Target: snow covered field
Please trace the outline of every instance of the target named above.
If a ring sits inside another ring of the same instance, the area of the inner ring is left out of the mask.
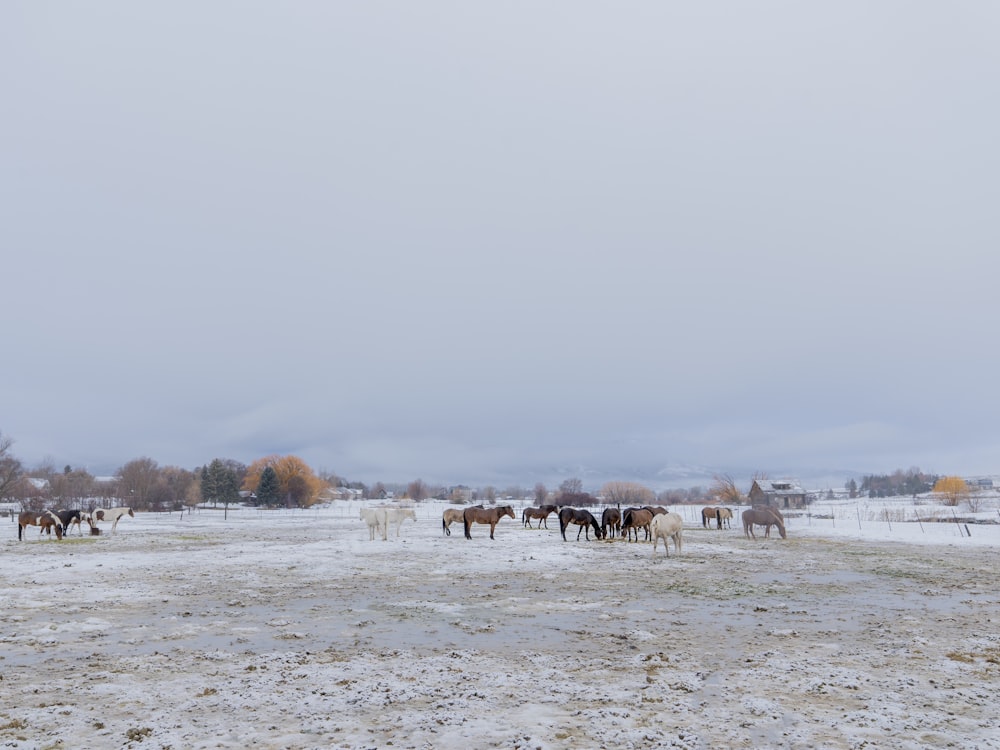
[[[1000,525],[948,523],[917,522],[930,508],[855,501],[814,506],[808,515],[788,518],[788,539],[746,540],[741,529],[704,530],[696,506],[674,508],[686,518],[684,553],[652,559],[650,544],[561,540],[555,518],[541,532],[504,518],[491,542],[487,526],[474,527],[472,540],[442,534],[440,503],[421,503],[398,537],[370,542],[356,503],[302,511],[204,510],[188,516],[140,514],[120,521],[117,534],[49,542],[31,528],[19,544],[14,522],[0,545],[0,747],[23,748],[653,748],[929,748],[1000,748],[996,708],[1000,703]],[[997,517],[995,506],[976,515]]]

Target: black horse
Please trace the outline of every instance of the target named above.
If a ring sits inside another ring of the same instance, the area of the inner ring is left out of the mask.
[[[589,511],[582,509],[576,509],[569,507],[563,507],[559,512],[560,529],[563,540],[566,541],[565,529],[571,523],[579,526],[577,542],[581,532],[586,532],[586,538],[589,542],[589,528],[594,528],[597,539],[603,539],[603,534],[601,528],[596,519]]]
[[[64,528],[64,532],[67,536],[74,524],[82,537],[82,521],[86,521],[92,530],[95,528],[93,524],[89,513],[83,512],[78,509],[74,510],[57,510],[55,513],[62,523]]]

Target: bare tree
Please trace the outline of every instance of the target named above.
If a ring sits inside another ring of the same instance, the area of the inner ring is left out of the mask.
[[[613,481],[605,483],[600,492],[606,504],[626,506],[635,506],[650,505],[656,501],[656,495],[652,490],[639,483],[628,481]]]
[[[722,474],[713,476],[713,483],[710,488],[709,494],[717,499],[721,503],[727,505],[741,505],[745,503],[745,497],[738,487],[733,477],[728,474]]]
[[[548,491],[543,483],[536,483],[533,494],[536,505],[540,505],[545,504],[548,498]]]
[[[64,469],[63,473],[54,475],[49,481],[52,500],[59,508],[77,508],[81,502],[92,495],[94,480],[93,476],[83,469],[73,469],[67,465]]]
[[[147,457],[131,460],[120,468],[117,473],[119,480],[119,490],[122,502],[127,505],[140,509],[147,509],[154,496],[156,486],[160,480],[160,471],[156,461]]]
[[[23,475],[23,468],[21,462],[14,457],[11,451],[14,441],[0,432],[0,498],[6,498],[20,481]]]
[[[416,502],[424,501],[429,495],[428,487],[423,481],[422,479],[418,478],[407,485],[407,496]]]
[[[563,481],[559,486],[557,496],[570,495],[578,495],[583,493],[582,481],[577,478],[570,478]]]

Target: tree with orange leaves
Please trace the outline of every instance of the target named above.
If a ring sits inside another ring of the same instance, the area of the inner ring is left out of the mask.
[[[279,499],[290,507],[308,507],[316,502],[325,485],[302,459],[292,455],[284,456],[271,455],[254,461],[247,470],[243,485],[244,490],[256,492],[265,468],[271,467],[277,476],[279,485]]]
[[[933,487],[933,493],[941,496],[945,505],[952,506],[957,506],[961,500],[969,495],[969,489],[965,481],[961,477],[955,476],[946,476],[937,480]]]

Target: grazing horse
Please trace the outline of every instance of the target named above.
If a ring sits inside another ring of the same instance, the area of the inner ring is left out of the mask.
[[[523,525],[529,528],[533,528],[530,523],[531,519],[539,519],[539,529],[544,525],[547,530],[547,517],[558,509],[553,505],[543,505],[538,507],[529,507],[524,509],[522,513],[522,519]]]
[[[400,535],[400,528],[404,520],[408,518],[416,522],[416,514],[414,508],[387,508],[385,511],[385,520],[386,530],[388,530],[389,525],[394,523],[396,526],[396,533],[397,539]]]
[[[370,536],[370,541],[375,541],[376,531],[381,534],[383,541],[387,540],[387,527],[384,508],[368,508],[362,507],[360,510],[360,519],[366,522]]]
[[[86,520],[91,529],[95,528],[91,519],[90,514],[77,510],[58,510],[54,512],[59,518],[64,528],[64,533],[68,535],[73,525],[77,527],[81,537],[83,536],[81,522]]]
[[[23,540],[23,529],[30,525],[39,526],[40,532],[49,531],[51,534],[51,528],[55,528],[56,538],[60,541],[63,537],[63,525],[59,518],[54,512],[50,511],[35,512],[31,511],[24,511],[19,514],[18,521],[18,539]]]
[[[603,532],[595,517],[588,511],[584,509],[575,509],[571,507],[562,507],[559,512],[560,530],[564,541],[566,541],[565,529],[570,524],[574,524],[579,526],[577,540],[579,541],[580,532],[586,532],[586,538],[589,542],[589,528],[594,528],[597,539],[603,539]]]
[[[502,517],[508,516],[516,520],[516,516],[511,505],[505,505],[487,509],[480,506],[473,506],[465,509],[463,513],[463,519],[465,538],[472,539],[470,532],[472,523],[490,524],[490,538],[494,540],[494,531],[497,524]]]
[[[665,508],[658,506],[643,506],[642,509],[649,511],[653,516],[666,514],[668,512]]]
[[[682,548],[682,536],[683,520],[679,514],[671,512],[665,514],[657,515],[651,520],[650,527],[653,544],[653,557],[655,558],[658,538],[663,539],[666,556],[669,557],[669,540],[673,538],[675,553],[680,553]]]
[[[650,524],[653,518],[652,512],[646,509],[640,508],[630,508],[623,513],[622,522],[622,536],[630,541],[633,530],[636,536],[636,541],[638,541],[638,531],[641,527],[645,532],[645,540],[649,541],[650,533]]]
[[[94,521],[112,521],[111,533],[114,534],[119,520],[124,516],[134,517],[134,512],[131,507],[124,506],[105,509],[97,509],[92,513]]]
[[[783,520],[774,509],[766,508],[753,508],[742,513],[742,518],[745,536],[748,537],[756,538],[753,529],[753,525],[760,525],[765,527],[765,537],[768,537],[770,526],[773,525],[777,527],[780,535],[784,540],[786,537],[786,532]]]
[[[609,528],[611,537],[615,537],[621,531],[621,511],[617,508],[607,508],[602,512],[601,531],[604,538],[609,537]]]

